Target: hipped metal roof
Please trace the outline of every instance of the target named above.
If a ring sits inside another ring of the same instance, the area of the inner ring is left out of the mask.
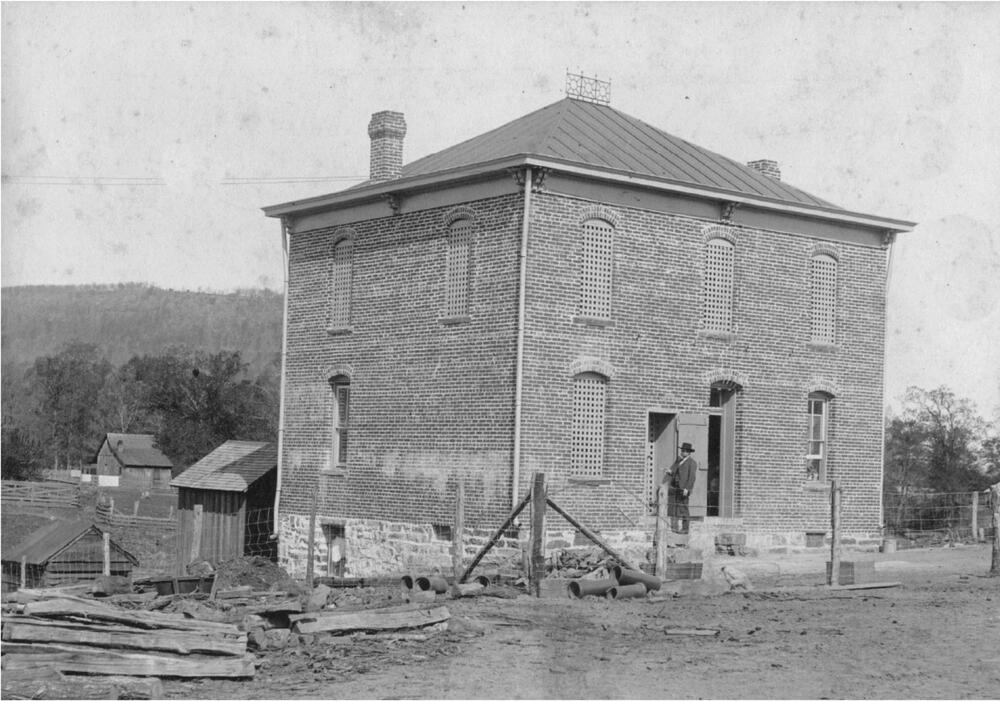
[[[155,436],[148,434],[107,433],[106,440],[111,450],[123,466],[130,467],[159,467],[172,468],[173,464],[168,457],[155,447]]]
[[[396,191],[415,190],[517,166],[537,166],[597,178],[779,209],[826,219],[844,220],[902,230],[912,229],[913,223],[851,212],[782,181],[767,176],[747,166],[679,138],[606,105],[566,98],[473,138],[403,166],[399,179],[381,182],[368,182],[338,193],[263,208],[267,216],[279,216],[338,206]]]
[[[230,440],[224,443],[185,470],[171,481],[171,486],[194,489],[239,492],[245,492],[259,479],[277,467],[277,447],[273,443]]]
[[[29,565],[44,565],[92,530],[103,536],[103,531],[91,522],[79,520],[72,521],[55,521],[39,529],[17,546],[3,553],[2,560],[19,562],[24,558]],[[115,543],[114,547],[128,558],[133,565],[137,565],[139,560]],[[96,555],[96,559],[100,559],[102,555],[99,550]]]

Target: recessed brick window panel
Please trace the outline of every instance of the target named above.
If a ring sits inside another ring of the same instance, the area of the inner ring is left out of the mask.
[[[706,244],[705,257],[702,320],[704,329],[708,331],[729,332],[732,328],[733,307],[734,245],[725,239],[712,239]]]
[[[329,325],[333,328],[345,328],[349,326],[350,320],[350,295],[353,249],[353,242],[349,240],[343,240],[334,247],[332,264]]]
[[[469,271],[471,256],[472,232],[472,222],[466,218],[453,223],[449,231],[445,276],[445,297],[443,314],[448,317],[462,316],[468,313],[468,301]]]
[[[579,290],[578,315],[591,318],[611,319],[611,299],[613,260],[613,228],[608,222],[592,219],[584,222],[582,229],[581,254],[579,281]]]
[[[577,476],[598,477],[603,474],[605,427],[606,381],[601,376],[591,373],[586,373],[573,378],[573,407],[571,465],[572,474]]]
[[[833,344],[836,339],[836,291],[837,263],[835,259],[827,255],[816,255],[811,258],[810,268],[811,316],[811,341],[816,342]]]

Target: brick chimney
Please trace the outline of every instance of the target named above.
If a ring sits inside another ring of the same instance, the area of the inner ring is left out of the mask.
[[[777,180],[781,180],[781,173],[777,162],[773,160],[763,159],[747,162],[747,166],[757,171],[766,176]]]
[[[406,125],[403,113],[391,111],[382,111],[373,114],[368,127],[368,133],[371,139],[370,164],[370,180],[380,182],[399,178],[402,166],[403,139],[406,133]]]

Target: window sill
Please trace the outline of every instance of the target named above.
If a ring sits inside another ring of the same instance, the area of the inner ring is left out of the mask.
[[[568,483],[572,484],[596,486],[611,484],[611,479],[604,477],[594,477],[572,476],[568,478]]]
[[[326,330],[327,334],[331,336],[348,335],[353,333],[353,327],[327,327]]]
[[[701,330],[697,334],[702,338],[729,342],[736,340],[737,336],[736,332],[725,331]]]
[[[804,491],[819,492],[826,492],[830,490],[830,482],[823,480],[809,480],[803,483],[803,487]]]
[[[439,323],[446,326],[452,326],[471,323],[471,315],[455,315],[457,316],[439,317]]]
[[[329,468],[331,467],[323,468],[321,469],[319,474],[322,476],[331,477],[346,477],[348,472],[346,465],[345,467]]]
[[[839,348],[837,344],[833,343],[811,341],[806,344],[808,349],[823,352],[836,352]]]
[[[583,316],[574,316],[572,320],[574,324],[579,324],[592,327],[612,327],[616,324],[614,321],[608,318]]]

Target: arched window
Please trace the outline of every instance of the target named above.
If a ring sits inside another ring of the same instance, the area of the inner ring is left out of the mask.
[[[705,266],[703,286],[703,302],[702,317],[703,327],[705,331],[728,332],[732,330],[733,316],[733,291],[735,247],[730,241],[722,238],[713,238],[707,242],[705,250]]]
[[[347,464],[348,450],[349,415],[350,393],[350,379],[344,375],[340,375],[330,378],[329,382],[332,392],[333,405],[332,420],[331,463],[332,468],[345,468]]]
[[[811,331],[810,336],[812,342],[831,344],[836,342],[836,308],[837,260],[828,254],[818,254],[811,257],[810,266]]]
[[[577,310],[578,316],[590,318],[611,319],[611,305],[613,258],[613,227],[609,222],[599,219],[588,219],[582,223],[579,277],[579,294]]]
[[[449,317],[462,316],[468,314],[468,292],[473,228],[471,219],[459,219],[452,223],[449,231],[445,273],[444,298],[444,316]]]
[[[580,373],[573,378],[573,399],[571,461],[571,471],[573,475],[590,477],[603,475],[605,432],[606,378],[596,373]]]
[[[806,462],[807,479],[823,481],[827,479],[827,466],[829,447],[829,434],[831,395],[824,392],[811,392],[808,397],[807,410],[809,423]]]
[[[349,327],[350,323],[351,280],[352,274],[353,241],[349,239],[343,239],[334,246],[332,260],[332,265],[329,327],[336,329]]]

